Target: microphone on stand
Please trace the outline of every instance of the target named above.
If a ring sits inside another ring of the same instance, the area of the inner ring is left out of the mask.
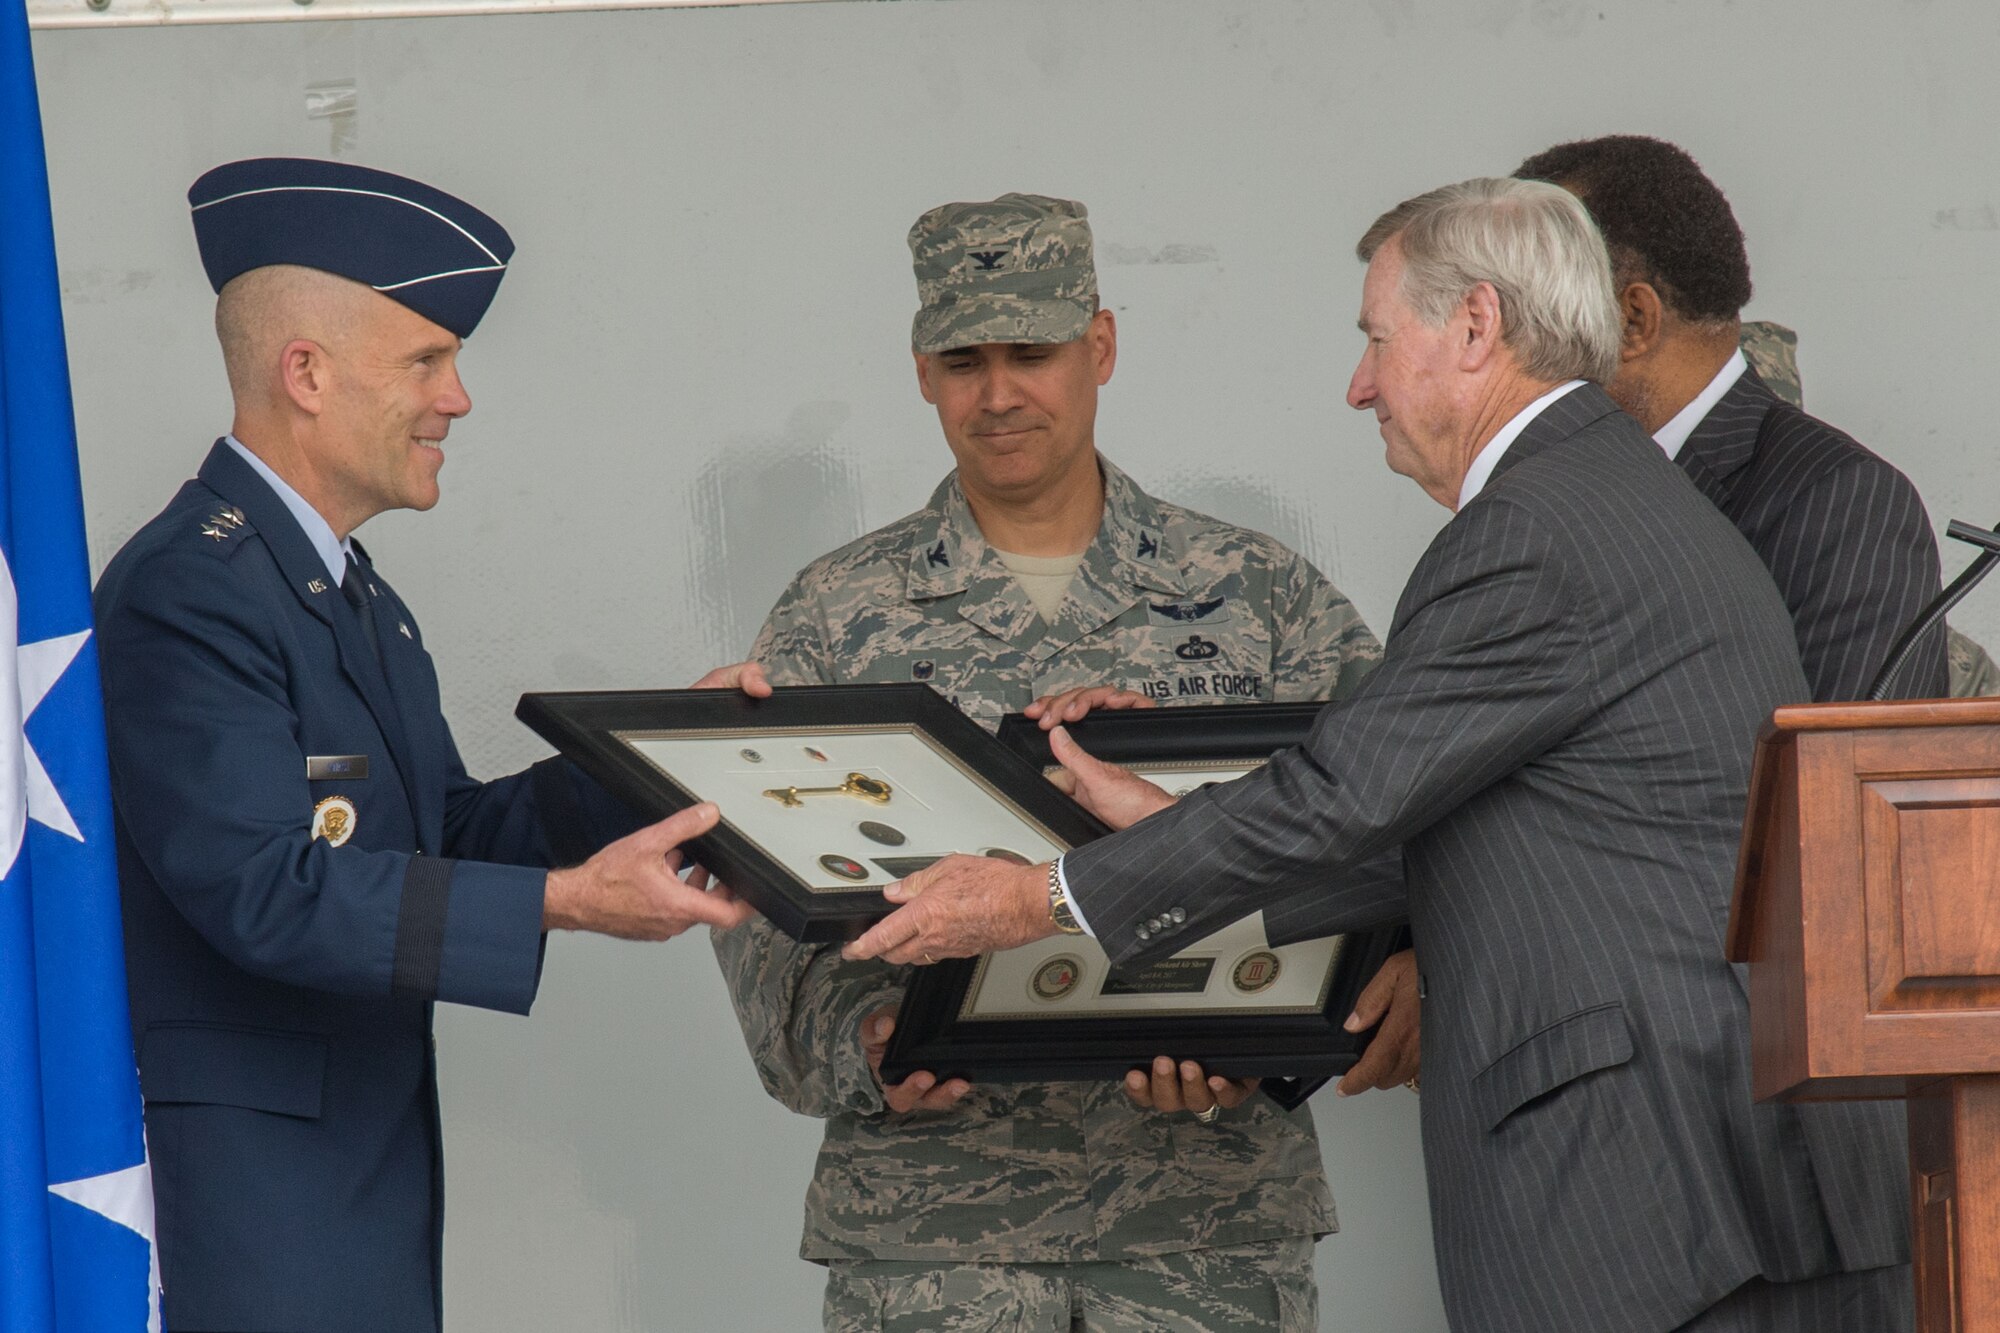
[[[1882,701],[1889,696],[1901,671],[1912,657],[1919,641],[1960,601],[1982,580],[2000,558],[2000,533],[1953,519],[1948,525],[1947,536],[1982,548],[1973,562],[1925,608],[1897,641],[1866,694],[1867,701]]]

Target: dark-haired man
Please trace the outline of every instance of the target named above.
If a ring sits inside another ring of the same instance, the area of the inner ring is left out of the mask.
[[[1746,360],[1773,393],[1794,407],[1803,408],[1802,382],[1796,358],[1797,334],[1786,326],[1764,321],[1746,321],[1742,326],[1740,343]],[[2000,695],[2000,667],[1983,646],[1953,626],[1947,625],[1950,696],[1956,698]]]
[[[1107,682],[1179,702],[1325,699],[1353,694],[1382,651],[1350,603],[1307,561],[1269,537],[1154,499],[1095,449],[1098,393],[1117,363],[1117,321],[1099,305],[1090,226],[1083,204],[1035,194],[929,209],[909,231],[920,305],[910,337],[917,380],[957,463],[924,508],[810,563],[778,600],[750,654],[779,686],[923,680],[987,728],[1039,697]],[[1311,1117],[1162,1057],[1147,1078],[974,1086],[922,1072],[884,1086],[878,1069],[910,969],[844,961],[834,946],[799,944],[759,921],[714,940],[753,1059],[767,1090],[791,1109],[827,1122],[807,1207],[803,1257],[829,1266],[824,1323],[840,1333],[966,1333],[987,1329],[1304,1331],[1318,1327],[1311,1247],[1335,1222]],[[1414,970],[1405,954],[1382,972],[1413,1007]],[[1408,1006],[1383,1031],[1413,1028]]]
[[[1915,488],[1898,470],[1842,432],[1780,399],[1750,367],[1739,349],[1740,313],[1753,291],[1743,236],[1724,195],[1683,149],[1653,138],[1619,135],[1558,145],[1526,160],[1514,175],[1560,183],[1583,201],[1600,227],[1611,255],[1623,327],[1620,367],[1607,391],[1655,438],[1747,538],[1770,570],[1791,615],[1812,697],[1819,701],[1861,699],[1898,637],[1939,588],[1938,557],[1931,524]],[[1932,635],[1898,678],[1895,697],[1941,697],[1949,690],[1942,629]]]

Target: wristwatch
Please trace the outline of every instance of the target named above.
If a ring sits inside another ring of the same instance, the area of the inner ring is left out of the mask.
[[[1080,935],[1084,932],[1073,911],[1064,887],[1058,859],[1050,864],[1048,880],[1049,913],[1051,921],[1059,933],[1070,935]]]

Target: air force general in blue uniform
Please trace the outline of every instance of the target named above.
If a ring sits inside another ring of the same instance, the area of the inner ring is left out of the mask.
[[[484,213],[411,180],[333,163],[265,159],[217,168],[190,191],[204,263],[216,289],[268,265],[296,266],[363,316],[317,344],[289,325],[265,336],[283,354],[231,362],[238,423],[169,504],[112,561],[97,589],[133,1016],[157,1202],[167,1321],[174,1330],[435,1330],[441,1321],[442,1164],[431,1023],[434,1000],[526,1013],[537,992],[544,930],[551,923],[661,939],[710,914],[694,889],[646,884],[658,922],[634,926],[631,865],[609,865],[614,849],[565,876],[604,871],[559,919],[551,866],[579,860],[612,813],[556,759],[484,785],[467,776],[441,711],[438,682],[417,619],[345,532],[379,508],[434,503],[436,461],[411,454],[470,406],[455,373],[456,346],[485,313],[513,245]],[[671,881],[670,839],[697,831],[668,823],[648,849],[654,873]],[[383,408],[408,403],[416,441],[382,426]],[[414,336],[413,360],[380,328]]]

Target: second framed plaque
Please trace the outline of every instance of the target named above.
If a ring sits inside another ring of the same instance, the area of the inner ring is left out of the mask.
[[[1401,942],[1396,929],[1359,932],[1273,946],[1265,936],[1261,915],[1251,915],[1153,963],[1120,969],[1089,937],[1059,936],[983,958],[957,960],[917,970],[881,1068],[885,1079],[898,1080],[916,1071],[994,1081],[1115,1078],[1159,1053],[1194,1061],[1222,1076],[1318,1080],[1351,1067],[1369,1038],[1341,1027],[1363,987]],[[1299,703],[1099,712],[1068,728],[1083,748],[1181,794],[1208,783],[1230,781],[1260,766],[1277,750],[1302,741],[1320,710],[1319,704]],[[1047,737],[1033,720],[1014,714],[1003,721],[999,738],[1041,772],[1053,768]],[[1299,1099],[1319,1084],[1314,1081],[1289,1084]],[[1266,1084],[1278,1101],[1296,1104],[1283,1087]]]

